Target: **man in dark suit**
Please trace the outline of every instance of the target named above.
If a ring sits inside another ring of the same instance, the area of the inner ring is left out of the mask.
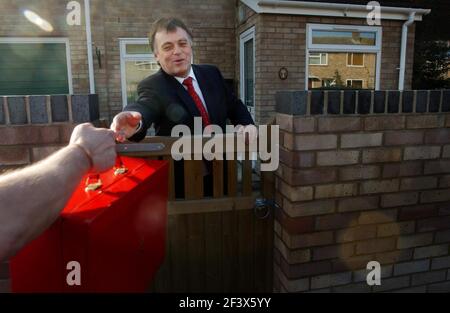
[[[184,23],[177,19],[164,18],[155,22],[149,35],[150,43],[156,59],[161,67],[160,71],[144,79],[138,86],[138,100],[134,103],[128,105],[122,112],[115,116],[111,127],[118,135],[120,142],[126,138],[135,141],[139,141],[143,139],[148,128],[154,123],[156,135],[170,136],[172,127],[178,124],[184,124],[193,128],[194,116],[202,117],[203,126],[208,123],[219,125],[224,131],[227,118],[235,125],[244,125],[254,124],[251,116],[244,105],[228,88],[220,72],[216,67],[209,65],[191,65],[192,55],[192,36]]]
[[[150,44],[152,48],[156,59],[161,67],[160,71],[140,82],[138,86],[138,100],[134,103],[127,105],[124,111],[114,117],[111,129],[116,132],[116,138],[120,141],[127,139],[134,141],[140,141],[145,137],[147,129],[154,123],[156,135],[170,136],[172,128],[176,125],[181,124],[187,125],[193,131],[194,117],[201,117],[203,127],[212,124],[219,125],[224,132],[228,118],[233,125],[242,125],[240,131],[246,132],[245,126],[255,123],[244,104],[229,90],[220,72],[216,67],[209,65],[192,65],[192,35],[183,22],[173,18],[162,18],[155,22],[149,35]]]

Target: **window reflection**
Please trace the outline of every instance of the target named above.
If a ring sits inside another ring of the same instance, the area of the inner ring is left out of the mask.
[[[149,45],[145,44],[126,44],[126,53],[129,54],[151,54]]]
[[[343,31],[316,30],[315,30],[312,30],[312,44],[321,44],[344,45],[363,45],[376,46],[376,32]]]
[[[364,54],[362,53],[348,53],[347,56],[347,66],[364,66]]]
[[[347,79],[346,82],[347,87],[353,88],[356,89],[362,89],[363,87],[363,80],[357,79]]]
[[[134,103],[137,99],[137,86],[143,79],[152,74],[157,72],[160,66],[154,61],[126,61],[125,64],[126,86],[127,98],[127,103]]]
[[[316,65],[327,65],[327,53],[310,53],[309,58],[309,64]]]
[[[244,93],[245,97],[245,104],[249,107],[254,107],[254,73],[253,64],[254,60],[253,51],[254,47],[253,46],[253,38],[244,43],[244,77],[245,83],[244,87],[245,89]]]
[[[308,58],[309,62],[308,79],[308,89],[314,89],[318,88],[325,89],[375,89],[376,75],[376,53],[326,52],[310,52]]]

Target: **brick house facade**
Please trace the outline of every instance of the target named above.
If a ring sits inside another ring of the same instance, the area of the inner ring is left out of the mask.
[[[281,90],[300,90],[305,88],[305,77],[307,58],[307,24],[345,25],[349,27],[366,25],[366,18],[331,16],[318,10],[317,16],[300,14],[296,8],[287,6],[283,12],[265,8],[261,9],[257,1],[207,0],[178,1],[172,0],[161,3],[154,0],[136,1],[116,1],[92,0],[90,3],[95,91],[99,96],[101,117],[109,119],[121,110],[124,100],[122,88],[124,81],[124,57],[120,44],[128,39],[145,39],[152,22],[162,16],[177,16],[184,20],[192,30],[194,37],[194,63],[216,64],[238,93],[242,93],[241,80],[240,35],[254,26],[254,115],[257,123],[264,123],[275,117],[275,92]],[[11,2],[1,1],[0,19],[2,26],[0,30],[0,38],[67,38],[69,43],[72,94],[89,94],[89,75],[83,2],[79,1],[81,12],[81,25],[69,26],[65,18],[73,10],[65,0],[36,1],[16,0]],[[402,26],[408,16],[404,12],[394,17],[391,13],[386,13],[387,19],[381,19],[382,40],[380,49],[381,61],[379,75],[379,90],[398,89],[400,51]],[[409,27],[406,58],[405,90],[411,88],[414,39],[414,23]],[[53,32],[43,31],[28,21],[23,14],[25,9],[33,11],[53,26]],[[278,74],[281,67],[286,69],[288,74],[287,79],[281,80]],[[297,1],[279,1],[281,6],[292,3]],[[145,71],[145,64],[133,64]],[[421,20],[422,11],[417,13],[417,21]]]

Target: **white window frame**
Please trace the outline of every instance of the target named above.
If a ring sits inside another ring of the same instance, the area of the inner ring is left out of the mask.
[[[364,83],[364,79],[354,78],[349,78],[351,79],[346,79],[346,87],[349,81],[350,81],[354,82],[352,81],[361,81],[361,88],[365,88],[363,87]]]
[[[316,53],[317,52],[313,52],[310,54],[319,54],[319,62],[321,62],[321,55],[324,54],[325,56],[325,63],[315,64],[308,64],[311,66],[328,66],[328,53],[324,52],[320,52]],[[310,59],[309,58],[312,56],[308,55],[308,63],[309,61],[310,63]]]
[[[347,55],[346,61],[347,67],[360,67],[358,68],[364,67],[365,61],[365,55],[363,52],[362,56],[363,54],[363,61],[362,65],[358,65],[348,64],[348,55],[351,54],[352,56],[351,60],[353,64],[353,55],[357,52],[348,52]]]
[[[71,58],[70,43],[69,39],[64,37],[60,38],[46,37],[6,37],[8,38],[2,37],[4,38],[0,38],[0,43],[64,43],[66,48],[66,56],[67,70],[69,90],[69,94],[73,94],[72,70],[71,69]]]
[[[381,55],[382,39],[382,27],[372,26],[346,25],[326,24],[306,24],[306,52],[305,73],[305,90],[308,90],[309,62],[309,55],[310,51],[315,52],[341,52],[376,53],[376,67],[375,72],[376,77],[375,84],[375,90],[379,90],[380,88]],[[331,31],[335,30],[340,31],[376,32],[376,41],[374,46],[364,45],[342,45],[312,44],[312,30],[326,30]]]
[[[255,26],[253,26],[248,29],[240,34],[240,74],[240,96],[241,100],[247,108],[249,108],[245,102],[245,94],[244,71],[244,45],[248,40],[253,40],[253,75],[254,79],[253,88],[254,101],[253,105],[253,109],[250,108],[250,113],[253,119],[255,119],[256,104],[255,97],[256,75],[255,71],[256,61],[256,51],[255,46],[256,48],[255,33]]]
[[[126,70],[125,63],[128,61],[136,61],[140,62],[145,61],[150,62],[155,61],[154,53],[142,54],[126,54],[126,48],[127,44],[145,44],[149,45],[149,41],[148,38],[119,38],[120,52],[120,65],[121,81],[122,103],[123,108],[127,105],[127,101],[126,78]]]

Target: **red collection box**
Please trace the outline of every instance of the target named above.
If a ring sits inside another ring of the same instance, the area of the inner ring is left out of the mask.
[[[10,260],[11,280],[11,288],[13,292],[145,292],[164,258],[167,220],[168,170],[167,161],[146,160],[135,158],[121,157],[120,167],[112,169],[95,177],[86,175],[78,187],[55,223],[40,236],[31,242],[14,257]],[[101,186],[97,183],[100,178]]]

